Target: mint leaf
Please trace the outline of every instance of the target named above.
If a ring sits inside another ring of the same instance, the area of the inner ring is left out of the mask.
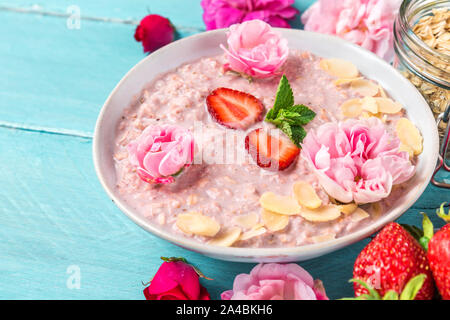
[[[294,105],[294,98],[292,89],[285,75],[283,75],[280,81],[277,91],[274,105],[272,109],[266,114],[266,119],[275,119],[277,116],[280,109],[292,106]]]
[[[292,137],[291,138],[295,144],[299,147],[300,147],[300,143],[302,143],[307,134],[306,130],[301,126],[292,126],[291,129],[292,133]]]
[[[303,126],[307,124],[315,118],[316,113],[304,105],[294,105],[294,98],[292,89],[285,75],[283,75],[280,81],[279,88],[278,86],[275,102],[273,108],[269,110],[264,120],[271,123],[281,130],[300,148],[300,146],[307,134]]]
[[[297,113],[299,116],[299,121],[301,125],[305,125],[307,124],[315,118],[316,114],[316,113],[304,105],[294,105],[294,106],[286,108],[286,110],[293,113]]]

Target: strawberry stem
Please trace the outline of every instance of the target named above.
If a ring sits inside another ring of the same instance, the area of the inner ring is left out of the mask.
[[[444,208],[444,207],[447,203],[445,202],[441,204],[440,209],[437,209],[436,211],[437,215],[441,218],[446,222],[450,222],[450,211],[449,209],[449,213],[446,214]]]
[[[428,251],[428,246],[429,242],[433,236],[434,234],[434,228],[432,223],[428,216],[424,213],[422,211],[423,219],[422,223],[423,225],[423,235],[424,236],[420,237],[419,242],[423,248],[427,251]]]

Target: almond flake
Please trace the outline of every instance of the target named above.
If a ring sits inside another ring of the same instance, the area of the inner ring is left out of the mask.
[[[290,197],[277,195],[271,192],[266,192],[261,196],[260,201],[261,206],[265,209],[277,213],[287,215],[299,215],[301,208],[296,199]]]
[[[357,208],[352,214],[350,217],[350,219],[354,222],[358,222],[363,220],[369,217],[370,215],[364,210],[360,208]]]
[[[342,213],[346,215],[352,214],[358,207],[355,203],[348,203],[350,204],[346,204],[338,206],[341,213]]]
[[[261,235],[267,232],[267,229],[263,227],[258,227],[260,228],[253,228],[250,230],[246,232],[245,232],[241,235],[239,240],[245,241],[250,239]]]
[[[379,110],[377,102],[375,98],[371,97],[366,97],[361,100],[362,108],[364,110],[370,112],[370,113],[375,115],[378,114]]]
[[[336,234],[330,233],[329,234],[325,234],[312,237],[311,236],[311,240],[315,243],[325,242],[333,240],[336,238]]]
[[[402,118],[397,121],[396,127],[396,131],[399,138],[402,143],[410,147],[413,151],[414,155],[418,155],[422,153],[423,149],[423,139],[418,129],[408,118]]]
[[[391,114],[395,114],[399,112],[403,109],[403,107],[400,103],[396,102],[389,98],[375,98],[375,99],[377,103],[379,112],[382,113]]]
[[[410,159],[414,157],[414,150],[410,146],[405,144],[402,142],[401,142],[399,147],[399,151],[402,152],[407,152],[409,155]]]
[[[350,99],[345,102],[340,106],[341,110],[343,116],[351,118],[355,118],[360,116],[362,112],[362,103],[361,99]]]
[[[340,79],[344,78],[347,79],[355,78],[359,75],[359,71],[355,65],[348,61],[339,59],[333,59],[322,59],[320,62],[320,68],[327,72],[331,75],[336,77]]]
[[[378,202],[376,202],[371,204],[371,209],[372,207],[373,212],[372,216],[375,218],[379,218],[377,217],[381,216],[382,212],[382,208],[380,203]]]
[[[388,97],[383,87],[381,86],[379,86],[379,89],[380,95],[382,98],[386,98]]]
[[[276,213],[263,209],[261,211],[262,220],[267,228],[269,230],[273,232],[279,231],[284,229],[289,223],[289,216]]]
[[[372,97],[378,94],[379,90],[379,89],[378,85],[369,80],[361,79],[351,82],[351,89],[355,91],[361,95],[365,97]]]
[[[332,205],[328,205],[322,207],[318,209],[312,210],[305,208],[302,209],[300,215],[306,220],[312,222],[325,222],[332,221],[338,219],[341,215],[341,213],[338,207],[339,206]]]
[[[304,181],[300,181],[295,183],[293,187],[294,194],[298,202],[303,206],[310,209],[315,209],[319,208],[322,204],[322,200],[317,194],[314,188],[309,183]]]
[[[358,77],[356,78],[344,78],[335,80],[334,83],[337,86],[345,85],[346,84],[352,83],[353,81],[365,79],[362,77]]]
[[[234,227],[227,230],[213,239],[208,242],[208,244],[217,246],[228,247],[232,246],[236,241],[238,241],[241,235],[241,229],[237,227]]]
[[[188,234],[192,234],[211,237],[215,236],[220,230],[220,226],[213,218],[197,213],[187,213],[185,214],[179,214],[177,218],[176,223],[177,227],[181,229],[184,232]]]
[[[259,215],[256,213],[252,213],[245,215],[237,216],[234,218],[234,222],[240,226],[245,229],[249,229],[255,226],[259,221]]]

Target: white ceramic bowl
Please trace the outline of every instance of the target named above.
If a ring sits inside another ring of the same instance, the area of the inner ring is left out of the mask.
[[[433,116],[426,102],[413,85],[388,64],[370,52],[335,37],[298,30],[278,29],[288,39],[290,48],[306,50],[323,57],[341,58],[352,61],[365,76],[379,82],[393,98],[401,103],[406,109],[410,118],[421,131],[424,139],[424,150],[419,159],[417,171],[410,188],[383,217],[367,227],[343,237],[327,242],[290,248],[225,248],[212,246],[175,235],[161,229],[140,215],[123,201],[115,188],[115,174],[113,154],[115,135],[118,122],[124,110],[133,98],[139,95],[142,88],[159,74],[173,69],[186,62],[192,61],[202,57],[216,55],[222,52],[218,45],[226,43],[225,29],[195,35],[175,42],[162,48],[145,58],[129,71],[112,92],[106,101],[97,120],[93,144],[93,154],[95,167],[99,180],[109,196],[114,202],[127,216],[144,229],[160,237],[184,248],[198,252],[214,258],[232,261],[247,262],[282,262],[299,261],[314,258],[339,249],[358,241],[372,234],[389,222],[398,218],[420,197],[429,182],[437,160],[438,150],[438,134]]]

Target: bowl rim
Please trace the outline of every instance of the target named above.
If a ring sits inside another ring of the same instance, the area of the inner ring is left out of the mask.
[[[318,243],[285,248],[281,247],[267,248],[239,247],[224,247],[209,245],[164,230],[155,226],[144,217],[133,211],[127,204],[114,194],[113,188],[109,187],[101,171],[100,154],[101,146],[99,142],[100,129],[113,96],[121,85],[128,79],[134,71],[156,55],[160,55],[183,42],[198,38],[226,32],[228,29],[218,29],[192,35],[169,44],[143,58],[125,74],[111,92],[103,105],[97,119],[93,139],[93,162],[98,179],[109,197],[124,214],[143,229],[158,237],[184,248],[213,257],[227,257],[231,259],[250,259],[254,260],[272,258],[279,258],[303,255],[307,255],[312,257],[332,252],[361,240],[379,230],[388,223],[397,219],[413,205],[423,193],[428,185],[435,168],[434,166],[427,167],[426,178],[427,182],[414,189],[416,194],[400,207],[389,214],[382,217],[370,224],[356,231],[335,239]],[[330,42],[335,45],[352,47],[359,54],[370,55],[387,68],[393,68],[390,64],[369,51],[335,36],[295,29],[273,28],[282,33],[301,33],[318,38],[323,41]],[[437,129],[432,134],[432,155],[428,155],[435,164],[438,158],[439,142]],[[427,106],[429,118],[434,122],[434,118],[425,100],[420,94],[422,100],[417,103]],[[412,90],[418,90],[407,79],[399,76],[399,80],[410,86]],[[323,253],[318,252],[325,249]]]

